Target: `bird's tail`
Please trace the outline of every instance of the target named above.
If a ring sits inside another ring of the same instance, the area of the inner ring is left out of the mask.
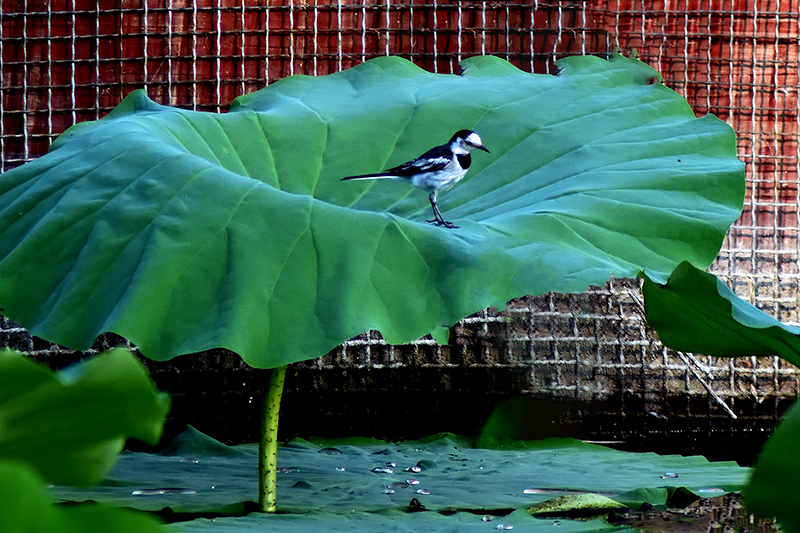
[[[385,173],[379,173],[375,174],[368,174],[351,176],[345,177],[341,179],[342,181],[351,180],[360,180],[383,179],[390,179],[399,177],[393,174]]]

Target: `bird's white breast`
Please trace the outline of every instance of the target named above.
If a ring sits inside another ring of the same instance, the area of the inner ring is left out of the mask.
[[[466,170],[461,168],[455,159],[443,169],[436,172],[426,172],[411,177],[410,181],[412,186],[430,191],[443,191],[449,189],[465,176]]]

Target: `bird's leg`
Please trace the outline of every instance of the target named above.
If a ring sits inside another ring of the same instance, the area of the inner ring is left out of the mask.
[[[444,220],[437,205],[437,196],[435,191],[430,193],[429,198],[432,208],[434,215],[434,220],[427,220],[426,222],[434,224],[434,225],[443,226],[450,229],[455,229],[459,227],[448,221]]]

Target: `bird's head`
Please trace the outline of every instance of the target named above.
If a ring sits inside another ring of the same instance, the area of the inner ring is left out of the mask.
[[[473,149],[479,149],[489,153],[489,151],[483,144],[481,139],[478,134],[470,130],[461,130],[454,134],[450,141],[450,144],[453,149],[459,148],[466,151],[469,151]]]

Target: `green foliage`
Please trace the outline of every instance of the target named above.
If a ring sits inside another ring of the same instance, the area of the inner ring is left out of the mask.
[[[0,458],[17,460],[31,465],[51,483],[87,485],[100,482],[113,465],[127,438],[131,437],[154,444],[158,441],[169,406],[169,398],[164,394],[158,393],[142,365],[127,351],[118,349],[84,361],[55,375],[41,365],[12,352],[0,352],[0,419],[4,428],[0,435]]]
[[[91,504],[59,507],[54,504],[44,481],[27,465],[12,461],[0,460],[0,496],[3,502],[0,506],[0,528],[5,533],[108,533],[158,533],[164,531],[158,521],[153,518],[134,511],[118,509]]]
[[[777,355],[800,367],[800,329],[785,325],[736,296],[728,287],[714,276],[684,263],[677,267],[666,284],[656,283],[645,274],[643,289],[649,325],[654,328],[665,345],[671,348],[718,356]],[[759,456],[751,479],[745,491],[745,501],[749,510],[763,517],[777,517],[786,531],[800,531],[800,516],[796,503],[800,497],[796,481],[800,475],[800,464],[797,460],[797,443],[800,438],[800,404],[795,403],[786,414]]]
[[[796,402],[787,412],[766,444],[756,463],[751,479],[744,493],[745,503],[750,511],[764,518],[777,517],[784,531],[789,532],[800,531],[800,511],[797,504],[800,499],[800,487],[797,482],[800,475],[800,463],[797,456],[797,444],[800,440],[800,403]]]
[[[83,505],[61,508],[54,505],[45,483],[85,485],[99,482],[111,470],[126,439],[132,437],[152,443],[159,439],[169,405],[168,396],[157,392],[141,364],[126,350],[114,350],[80,363],[55,375],[41,365],[10,351],[0,353],[0,499],[0,529],[4,532],[101,532],[105,531],[150,533],[161,530],[156,520],[138,513],[90,505]]]
[[[726,357],[779,355],[796,366],[800,366],[800,328],[785,325],[740,298],[728,287],[713,275],[699,270],[686,262],[682,262],[673,272],[666,283],[659,283],[653,280],[650,272],[645,272],[643,288],[647,322],[658,334],[663,343],[670,348],[708,355]]]
[[[34,334],[73,348],[86,348],[102,331],[113,331],[133,341],[149,358],[162,359],[219,346],[238,352],[250,365],[267,368],[318,356],[364,330],[377,329],[392,343],[407,342],[429,333],[446,342],[448,325],[487,306],[502,306],[513,297],[550,291],[575,291],[644,269],[664,278],[682,259],[704,268],[714,259],[726,230],[741,210],[745,184],[731,128],[713,117],[696,118],[684,99],[658,82],[657,72],[637,61],[614,55],[610,61],[589,57],[564,59],[558,76],[527,74],[494,57],[467,59],[463,76],[430,74],[399,58],[378,58],[346,71],[318,78],[294,76],[238,100],[227,114],[200,113],[156,105],[140,91],[131,95],[105,119],[75,126],[59,138],[47,156],[6,173],[0,181],[0,307]],[[475,159],[466,180],[439,199],[442,210],[462,229],[448,230],[425,224],[429,208],[424,193],[395,182],[340,182],[342,176],[380,170],[411,158],[463,128],[477,129],[493,153]]]

